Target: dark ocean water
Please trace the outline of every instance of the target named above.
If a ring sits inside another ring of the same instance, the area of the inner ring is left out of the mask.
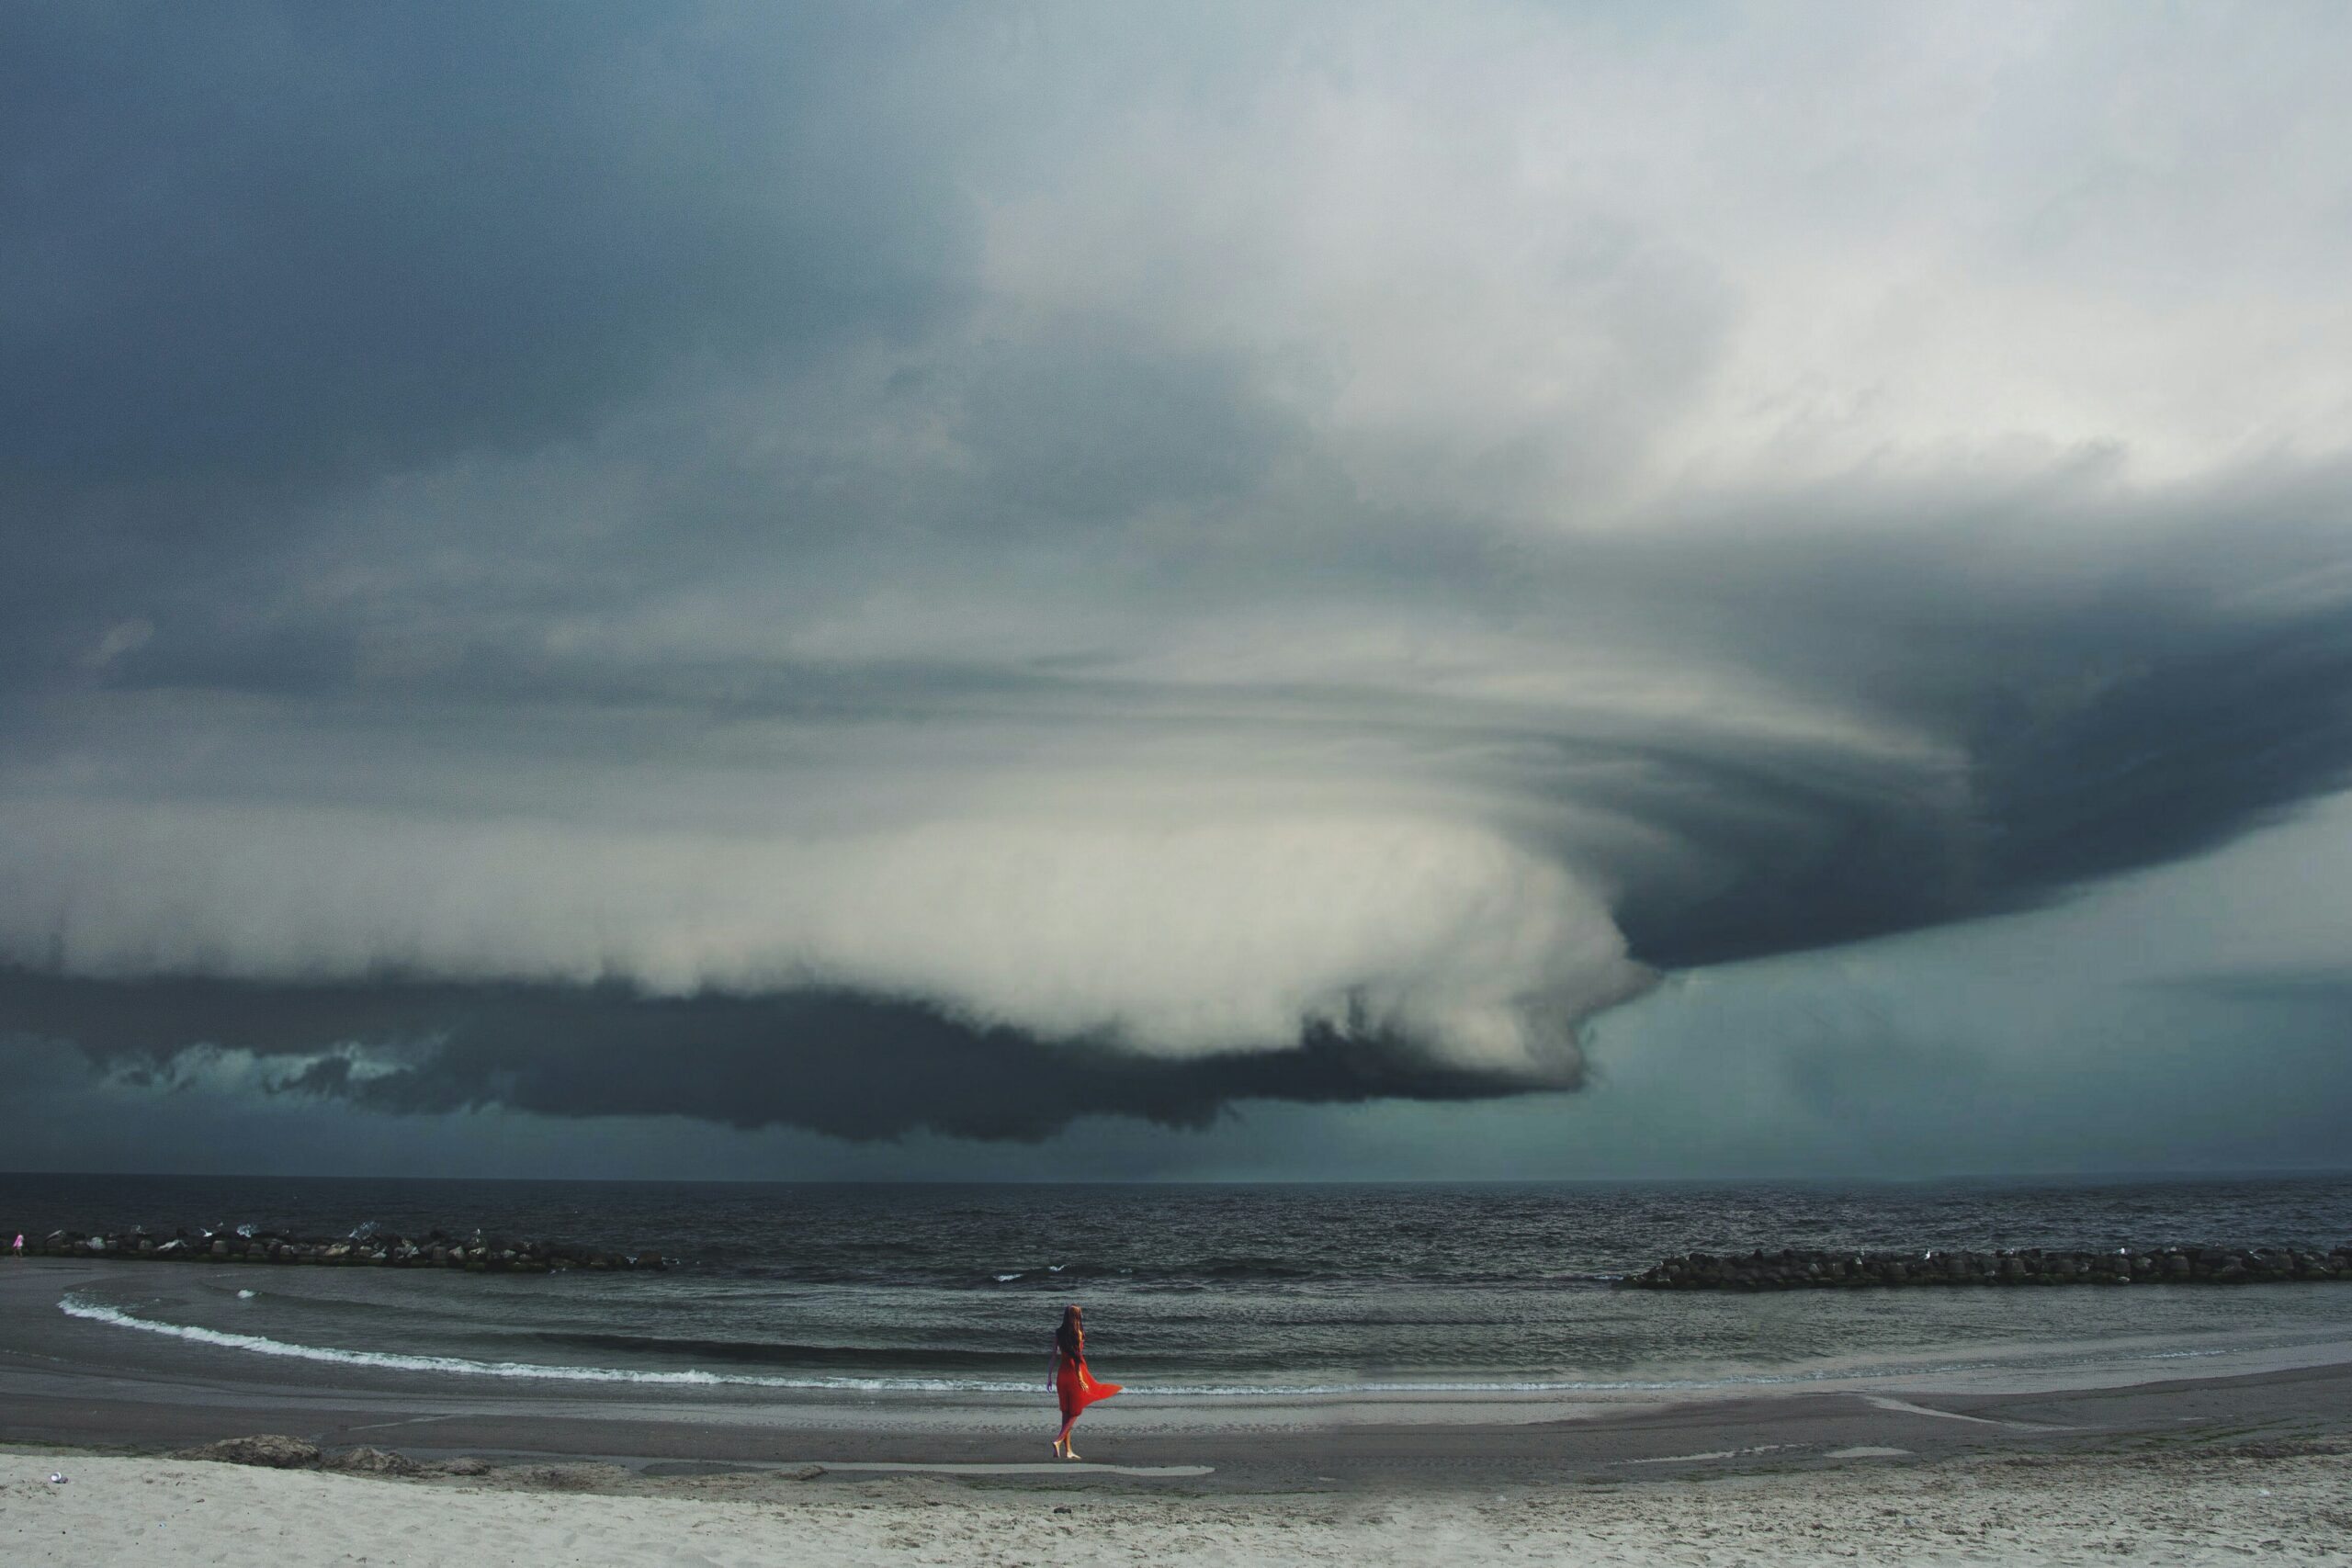
[[[1161,1186],[830,1186],[0,1175],[0,1224],[29,1231],[253,1227],[317,1235],[486,1229],[680,1258],[668,1273],[481,1276],[447,1271],[119,1264],[62,1304],[90,1320],[254,1355],[354,1362],[422,1373],[834,1389],[1030,1392],[1043,1378],[1048,1334],[1065,1301],[1085,1304],[1097,1370],[1144,1394],[1407,1387],[1611,1387],[1768,1382],[1984,1365],[2055,1365],[2198,1354],[2212,1344],[2296,1345],[2352,1338],[2352,1286],[1802,1292],[1767,1296],[1671,1295],[1614,1290],[1611,1281],[1670,1252],[1782,1247],[2094,1247],[2171,1243],[2340,1245],[2352,1237],[2352,1179],[1898,1185]]]

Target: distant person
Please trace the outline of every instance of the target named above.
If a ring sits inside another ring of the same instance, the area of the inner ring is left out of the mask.
[[[1053,1447],[1057,1457],[1070,1461],[1080,1460],[1069,1438],[1074,1423],[1090,1404],[1120,1393],[1123,1385],[1095,1382],[1085,1362],[1085,1343],[1080,1307],[1069,1305],[1054,1337],[1054,1357],[1048,1385],[1057,1392],[1063,1423]]]
[[[22,1233],[17,1233],[14,1238],[12,1246],[12,1256],[21,1258],[24,1247],[24,1237]]]

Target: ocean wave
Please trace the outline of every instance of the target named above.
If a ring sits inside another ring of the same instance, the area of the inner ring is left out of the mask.
[[[277,1357],[384,1370],[559,1382],[701,1386],[742,1386],[808,1390],[1006,1393],[1034,1392],[1039,1386],[1035,1381],[997,1382],[975,1380],[820,1376],[791,1378],[766,1375],[714,1373],[696,1370],[662,1371],[482,1360],[466,1358],[301,1345],[258,1335],[158,1321],[68,1295],[58,1303],[68,1316],[220,1348]]]
[[[1320,1280],[1344,1280],[1356,1277],[1354,1265],[1340,1260],[1256,1255],[1215,1255],[1120,1267],[1114,1271],[1074,1258],[1050,1269],[1069,1279],[1122,1278],[1138,1282],[1204,1283],[1243,1283]]]
[[[1080,1283],[1151,1290],[1225,1290],[1267,1286],[1373,1288],[1398,1285],[1501,1285],[1548,1289],[1604,1287],[1624,1278],[1622,1271],[1565,1270],[1549,1264],[1523,1269],[1427,1268],[1414,1260],[1370,1267],[1357,1258],[1281,1257],[1260,1255],[1211,1255],[1124,1264],[1080,1259],[1016,1263],[992,1258],[944,1262],[933,1254],[885,1258],[829,1249],[797,1255],[706,1247],[686,1255],[680,1268],[704,1277],[744,1282],[989,1290],[1013,1283],[1038,1287]]]
[[[995,1291],[1008,1286],[1035,1291],[1077,1285],[1158,1292],[1227,1292],[1264,1288],[1308,1290],[1445,1286],[1584,1290],[1607,1288],[1624,1279],[1623,1271],[1563,1270],[1547,1264],[1540,1268],[1488,1269],[1452,1267],[1431,1269],[1412,1261],[1370,1267],[1356,1259],[1209,1257],[1125,1265],[1078,1260],[1016,1267],[990,1259],[944,1264],[930,1257],[901,1261],[863,1256],[749,1254],[711,1247],[685,1255],[677,1270],[710,1280],[764,1284]]]
[[[677,1360],[694,1358],[791,1366],[849,1365],[865,1367],[900,1363],[929,1368],[1018,1369],[1025,1373],[1046,1352],[1042,1335],[1036,1349],[991,1350],[938,1346],[885,1346],[833,1345],[717,1337],[691,1337],[564,1329],[532,1329],[512,1336],[550,1347]]]
[[[60,1311],[77,1319],[253,1354],[398,1371],[576,1383],[772,1389],[782,1392],[867,1393],[1009,1394],[1042,1397],[1039,1381],[921,1376],[785,1375],[551,1364],[303,1345],[252,1334],[159,1321],[71,1294],[59,1301]],[[1126,1386],[1125,1396],[1138,1400],[1326,1398],[1466,1394],[1512,1396],[1700,1392],[1877,1382],[1930,1374],[2208,1359],[2261,1347],[2256,1343],[2217,1348],[2179,1347],[2120,1354],[1920,1360],[1703,1378],[1400,1380],[1280,1384],[1174,1382]]]
[[[1040,1382],[949,1378],[820,1376],[791,1377],[745,1373],[716,1373],[695,1370],[664,1371],[533,1363],[300,1345],[258,1335],[162,1322],[69,1294],[58,1303],[67,1316],[248,1353],[358,1367],[474,1377],[597,1383],[685,1386],[738,1386],[812,1392],[1040,1394]],[[1718,1385],[1694,1382],[1504,1381],[1396,1382],[1277,1385],[1186,1383],[1127,1388],[1126,1394],[1141,1398],[1323,1397],[1379,1394],[1536,1393],[1684,1389]]]

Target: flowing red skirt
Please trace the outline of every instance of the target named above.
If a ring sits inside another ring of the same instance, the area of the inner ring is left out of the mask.
[[[1082,1361],[1073,1362],[1065,1360],[1057,1376],[1057,1390],[1061,1413],[1065,1418],[1073,1418],[1092,1404],[1119,1393],[1123,1385],[1095,1382]]]

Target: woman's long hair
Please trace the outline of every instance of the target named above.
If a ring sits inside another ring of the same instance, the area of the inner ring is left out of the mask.
[[[1074,1304],[1067,1307],[1060,1324],[1055,1334],[1055,1343],[1057,1353],[1066,1359],[1078,1360],[1082,1359],[1083,1335],[1080,1308]]]

